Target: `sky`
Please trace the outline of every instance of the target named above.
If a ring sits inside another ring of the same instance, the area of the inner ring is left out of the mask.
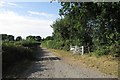
[[[49,26],[58,18],[60,18],[59,13],[59,9],[61,8],[60,3],[56,2],[51,3],[48,1],[44,2],[40,1],[39,2],[35,1],[37,2],[32,1],[30,2],[29,0],[26,2],[23,1],[19,2],[12,1],[10,0],[11,2],[6,1],[4,0],[0,0],[0,34],[5,34],[14,35],[15,37],[20,36],[22,36],[24,38],[27,36],[31,35],[35,36],[39,36],[46,38],[44,37],[51,36],[53,31],[53,29]]]

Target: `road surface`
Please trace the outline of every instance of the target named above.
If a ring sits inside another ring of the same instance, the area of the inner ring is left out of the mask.
[[[26,70],[24,74],[20,77],[23,78],[113,78],[112,76],[108,75],[105,74],[100,72],[101,71],[97,71],[97,70],[82,66],[82,65],[78,67],[79,66],[72,65],[68,63],[67,63],[63,60],[49,52],[45,49],[43,49],[39,47],[38,50],[37,61],[34,61],[28,69],[29,70]]]

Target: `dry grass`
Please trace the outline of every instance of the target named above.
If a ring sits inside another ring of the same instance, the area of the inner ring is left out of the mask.
[[[77,64],[82,62],[83,63],[88,66],[91,67],[95,68],[104,73],[115,76],[118,76],[118,60],[116,60],[111,56],[103,56],[98,58],[94,56],[82,55],[84,56],[78,55],[74,55],[69,52],[61,50],[49,49],[49,51],[53,53],[57,56],[62,57],[60,58],[66,59],[71,62],[77,62]]]

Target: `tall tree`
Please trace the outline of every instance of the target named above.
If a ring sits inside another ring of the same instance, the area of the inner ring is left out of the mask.
[[[88,2],[90,3],[84,2],[61,2],[61,6],[62,6],[60,10],[59,9],[59,14],[61,17],[61,19],[57,19],[51,26],[52,27],[54,32],[53,33],[53,37],[57,42],[62,41],[64,41],[64,45],[61,46],[65,46],[66,42],[70,42],[70,44],[75,45],[79,45],[90,46],[94,49],[92,50],[100,50],[103,46],[106,50],[112,46],[112,47],[116,46],[119,47],[120,43],[120,27],[119,29],[120,20],[119,16],[120,12],[120,2],[105,2],[101,3],[97,2]],[[105,52],[104,49],[103,51]]]

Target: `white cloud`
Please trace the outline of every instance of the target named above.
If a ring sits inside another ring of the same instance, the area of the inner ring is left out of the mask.
[[[0,7],[9,6],[18,6],[18,5],[12,2],[7,2],[3,0],[0,0]]]
[[[46,13],[44,12],[39,12],[33,11],[29,11],[27,12],[31,15],[35,15],[47,17],[54,17],[56,15]]]
[[[17,4],[9,2],[9,3],[6,4],[13,6],[17,6]]]
[[[0,13],[0,34],[6,33],[7,34],[11,34],[17,36],[21,35],[22,36],[25,38],[26,36],[31,35],[41,35],[39,36],[44,37],[52,35],[52,31],[53,31],[51,27],[50,26],[52,23],[52,21],[40,19],[34,18],[33,17],[21,16],[17,14],[16,13],[11,11],[7,11],[7,12]]]
[[[3,7],[5,3],[3,0],[0,0],[0,7]]]

